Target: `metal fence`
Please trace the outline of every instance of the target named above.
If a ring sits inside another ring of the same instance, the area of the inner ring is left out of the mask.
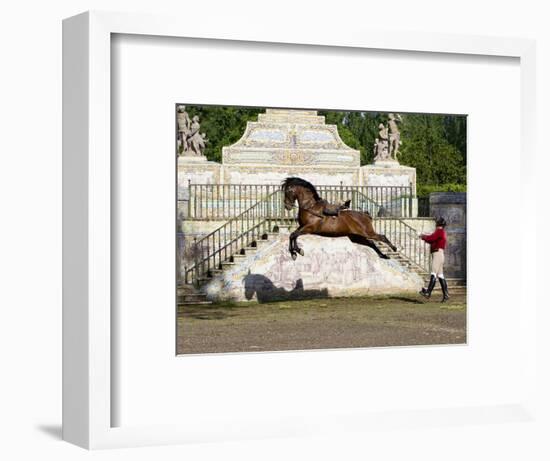
[[[280,190],[280,185],[271,185],[245,184],[241,185],[229,184],[189,184],[184,196],[178,200],[178,209],[180,216],[184,219],[215,220],[224,220],[236,217],[263,199]],[[356,186],[334,185],[320,185],[317,189],[322,198],[331,203],[341,203],[350,199],[352,209],[369,212],[373,217],[413,217],[413,195],[411,186]]]
[[[429,273],[431,269],[430,246],[420,239],[417,230],[400,219],[390,218],[378,218],[372,221],[376,232],[385,235],[398,249],[399,253],[405,257],[413,264],[420,268],[425,272]]]
[[[425,197],[418,197],[417,200],[418,205],[417,206],[418,210],[417,215],[419,217],[430,217],[430,216],[429,196]]]
[[[190,266],[185,267],[182,277],[185,283],[197,284],[203,279],[213,276],[217,271],[221,271],[224,263],[229,262],[238,254],[245,252],[247,247],[254,246],[278,225],[282,223],[289,224],[295,222],[295,210],[285,210],[282,190],[277,187],[274,191],[270,193],[208,234],[199,239],[195,239],[190,249],[191,253],[188,257],[192,262]],[[417,231],[406,223],[401,218],[389,217],[377,217],[374,221],[375,228],[378,233],[385,234],[397,247],[399,252],[413,264],[429,272],[429,247],[419,239]],[[360,191],[358,187],[327,186],[323,193],[327,200],[335,202],[345,199],[356,200],[355,207],[367,212],[366,208],[380,206],[367,196],[368,191]],[[179,241],[179,245],[183,245],[183,241]]]
[[[193,266],[184,270],[184,277],[185,283],[194,283],[206,276],[211,276],[222,268],[222,263],[228,261],[236,254],[246,249],[247,246],[256,245],[258,240],[264,239],[268,232],[272,231],[275,225],[283,222],[289,224],[294,221],[294,214],[284,207],[282,192],[279,188],[215,230],[198,240],[193,241]]]

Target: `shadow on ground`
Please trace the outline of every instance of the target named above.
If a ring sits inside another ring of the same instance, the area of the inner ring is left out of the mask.
[[[284,288],[278,287],[266,276],[259,274],[249,274],[244,278],[245,292],[245,296],[247,300],[251,300],[256,295],[258,303],[264,303],[276,301],[282,301],[310,299],[328,298],[328,289],[314,290],[304,290],[303,279],[298,279],[295,286],[292,290],[288,291]]]
[[[227,318],[232,317],[237,314],[230,313],[226,311],[215,310],[217,306],[213,305],[206,308],[199,306],[189,306],[184,314],[185,317],[193,318],[199,320],[223,320]],[[226,308],[231,306],[223,306]]]
[[[398,301],[402,301],[413,304],[424,304],[424,302],[422,300],[416,299],[410,297],[402,296],[397,296],[391,295],[393,296],[389,296],[388,299],[396,300]]]

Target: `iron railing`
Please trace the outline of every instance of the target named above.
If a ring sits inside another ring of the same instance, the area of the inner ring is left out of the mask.
[[[178,199],[178,206],[180,215],[183,219],[212,220],[222,220],[231,219],[238,216],[252,206],[280,189],[280,185],[234,184],[189,184],[186,193],[187,197]],[[411,186],[357,186],[335,185],[322,185],[317,187],[318,192],[323,198],[332,203],[336,203],[351,199],[353,208],[368,211],[373,216],[413,217],[413,192]]]
[[[372,222],[377,233],[385,235],[397,248],[399,253],[405,257],[411,263],[415,265],[424,272],[429,273],[431,269],[430,246],[419,238],[419,234],[416,230],[401,219],[389,218],[377,218]]]
[[[278,189],[256,203],[209,234],[194,242],[193,254],[195,263],[189,268],[185,270],[185,283],[195,283],[200,279],[207,276],[211,276],[217,271],[222,269],[222,263],[227,262],[237,254],[245,252],[246,247],[256,246],[258,240],[266,239],[266,234],[273,231],[276,225],[283,222],[289,224],[295,221],[294,210],[285,210],[282,191]]]
[[[282,224],[292,224],[295,220],[296,210],[286,210],[284,206],[284,199],[282,191],[278,188],[218,228],[193,243],[193,266],[184,269],[184,282],[196,284],[202,279],[213,276],[218,271],[222,271],[223,263],[230,262],[237,254],[245,254],[246,248],[257,246],[259,241],[267,238],[267,234],[273,231],[276,226]],[[389,240],[397,246],[399,252],[411,262],[427,273],[430,269],[430,261],[429,246],[419,239],[417,231],[399,218],[380,217],[374,219],[374,226],[376,231],[387,236]],[[373,214],[379,205],[357,190],[353,190],[352,199],[352,208]],[[331,201],[341,196],[332,194],[346,194],[345,190],[334,189],[325,191],[325,197],[330,197]]]
[[[417,197],[417,217],[430,217],[430,215],[429,196],[425,196],[427,197]]]

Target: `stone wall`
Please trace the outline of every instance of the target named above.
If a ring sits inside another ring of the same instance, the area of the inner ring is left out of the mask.
[[[394,186],[405,187],[412,186],[413,196],[416,197],[416,168],[400,165],[396,162],[378,162],[377,164],[371,165],[367,165],[360,167],[360,184],[371,186],[385,186],[383,187]]]
[[[291,176],[295,176],[300,177],[316,185],[338,185],[341,183],[344,185],[357,185],[359,179],[358,172],[358,168],[347,168],[334,166],[330,168],[324,167],[287,165],[287,166],[276,165],[266,166],[223,165],[222,172],[225,183],[230,184],[265,184],[280,185],[283,180]]]
[[[227,222],[226,221],[210,220],[192,221],[189,220],[185,221],[178,221],[177,246],[177,257],[180,279],[184,278],[184,272],[186,267],[190,267],[195,263],[195,259],[199,256],[193,250],[195,239],[198,240],[215,230]],[[203,257],[208,256],[205,253]]]
[[[418,275],[405,269],[397,261],[380,259],[371,249],[353,243],[346,238],[329,238],[307,235],[299,238],[299,243],[305,253],[294,261],[288,251],[288,234],[282,234],[267,243],[233,269],[226,271],[208,285],[206,291],[211,300],[256,301],[262,302],[276,300],[312,298],[361,296],[379,294],[415,293],[422,287],[423,281]]]
[[[447,223],[447,228],[448,244],[445,253],[445,261],[444,272],[447,277],[466,278],[467,271],[466,262],[467,261],[466,228],[467,202],[466,193],[458,192],[439,192],[430,194],[430,214],[434,217],[443,217]]]
[[[178,199],[185,199],[188,192],[188,184],[219,184],[223,182],[222,171],[222,165],[216,162],[208,161],[203,157],[198,158],[180,156],[178,159],[177,172]]]
[[[190,267],[194,264],[196,255],[193,250],[194,237],[198,240],[223,225],[227,221],[219,220],[185,220],[181,222],[180,232],[178,235],[178,256],[180,275],[182,278],[186,267]],[[418,233],[431,233],[435,228],[434,218],[409,218],[402,221],[414,229]],[[340,248],[343,240],[345,244],[348,239],[331,239],[314,236],[304,236],[299,239],[307,241],[313,238],[313,243],[322,245],[325,253],[332,252],[334,248]],[[395,292],[396,287],[389,283],[388,288],[381,286],[376,287],[376,293],[382,294],[390,294]],[[345,287],[340,287],[337,291],[339,296],[353,296],[356,290]],[[400,246],[407,241],[405,236],[402,240],[399,235],[389,234],[396,243]],[[283,237],[283,244],[282,248],[283,256],[287,257],[288,241],[288,234]],[[371,251],[363,247],[350,243],[360,252],[353,256],[355,257],[359,254],[370,254]],[[301,260],[297,262],[299,263],[290,265],[293,267],[300,267]],[[291,226],[289,232],[294,230],[296,226]],[[387,224],[393,228],[396,224]],[[423,245],[418,241],[419,248]],[[261,273],[256,274],[260,276],[265,275]],[[279,275],[276,279],[280,281]],[[383,232],[383,229],[376,229]],[[315,239],[321,239],[320,242]],[[415,243],[411,241],[411,245]],[[330,242],[330,246],[326,246]],[[406,287],[403,291],[407,291]]]

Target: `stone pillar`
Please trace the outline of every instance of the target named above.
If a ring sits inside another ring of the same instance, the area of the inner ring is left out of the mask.
[[[448,239],[447,248],[445,252],[445,261],[444,272],[446,277],[466,279],[466,208],[466,193],[460,192],[439,192],[435,193],[431,193],[429,198],[430,206],[430,215],[435,218],[442,217],[446,220],[447,224],[446,228]]]

